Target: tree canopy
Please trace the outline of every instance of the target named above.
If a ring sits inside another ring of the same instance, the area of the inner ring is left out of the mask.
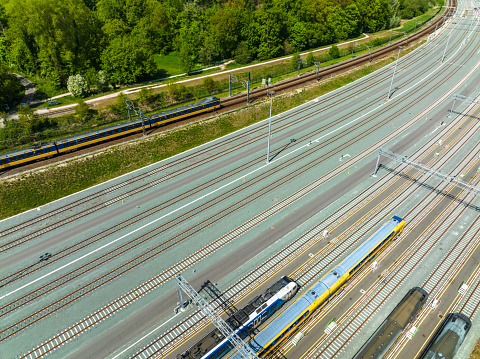
[[[262,60],[293,53],[358,36],[363,32],[373,32],[399,24],[399,16],[415,16],[429,8],[429,0],[219,0],[63,0],[0,0],[0,18],[4,31],[0,38],[0,63],[11,70],[41,76],[57,87],[65,87],[70,76],[82,75],[89,85],[96,86],[97,73],[102,70],[112,85],[134,82],[154,76],[158,70],[153,59],[153,54],[165,54],[176,50],[184,70],[191,71],[198,62],[206,65],[234,56],[242,63],[257,59]]]

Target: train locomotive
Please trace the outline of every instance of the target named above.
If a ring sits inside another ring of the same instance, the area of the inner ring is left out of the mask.
[[[260,295],[256,297],[240,310],[226,320],[227,324],[243,339],[247,336],[287,301],[294,297],[298,289],[298,284],[293,281],[289,278],[284,276],[278,281]],[[227,339],[225,339],[218,329],[215,329],[183,353],[176,356],[177,359],[209,359],[220,358],[234,347]]]
[[[355,355],[352,359],[382,358],[387,353],[390,348],[410,322],[414,319],[428,299],[428,293],[423,289],[419,287],[414,287],[407,293],[394,309],[366,342]]]
[[[53,141],[41,143],[27,148],[10,152],[0,154],[0,170],[1,170],[54,156],[66,152],[133,133],[142,131],[143,125],[147,129],[181,119],[217,109],[220,107],[220,99],[216,97],[212,96],[191,104],[155,114],[144,118],[144,123],[139,119],[134,120],[88,132]]]
[[[469,331],[472,324],[470,319],[462,313],[449,313],[444,319],[420,355],[417,359],[434,359],[438,358],[449,359],[453,359],[456,353]]]
[[[324,307],[335,295],[341,289],[390,243],[397,238],[404,228],[405,222],[401,217],[393,216],[368,239],[361,244],[358,248],[318,281],[305,293],[286,309],[248,343],[254,352],[260,357],[268,356],[273,353],[307,323],[314,313]],[[230,357],[236,359],[241,357],[239,352]]]

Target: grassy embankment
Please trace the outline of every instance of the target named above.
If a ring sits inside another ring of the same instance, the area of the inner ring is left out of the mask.
[[[103,150],[96,153],[67,161],[59,165],[54,165],[35,171],[3,180],[0,184],[0,218],[5,218],[29,209],[34,208],[102,182],[177,154],[262,120],[269,117],[269,103],[264,102],[233,112],[221,115],[213,119],[202,121],[145,139],[131,142]],[[279,96],[274,100],[273,114],[278,114],[345,85],[362,77],[394,61],[394,56],[365,67],[355,70],[347,74],[330,79],[323,83],[312,85],[305,89],[288,94]],[[401,53],[405,55],[411,48]]]

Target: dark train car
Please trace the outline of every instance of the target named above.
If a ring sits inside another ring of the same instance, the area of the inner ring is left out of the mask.
[[[421,310],[424,304],[428,300],[428,295],[426,291],[419,287],[414,287],[407,293],[394,309],[371,336],[354,356],[353,359],[381,358],[384,355],[406,327]]]
[[[452,359],[455,355],[471,327],[471,322],[468,317],[460,313],[449,313],[444,319],[420,355],[416,359],[435,359],[439,358],[446,359]]]

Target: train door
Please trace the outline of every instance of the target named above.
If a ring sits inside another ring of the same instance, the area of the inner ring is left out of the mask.
[[[259,317],[255,318],[254,323],[254,328],[257,328],[258,326],[261,322],[262,321],[261,316],[257,316]]]

